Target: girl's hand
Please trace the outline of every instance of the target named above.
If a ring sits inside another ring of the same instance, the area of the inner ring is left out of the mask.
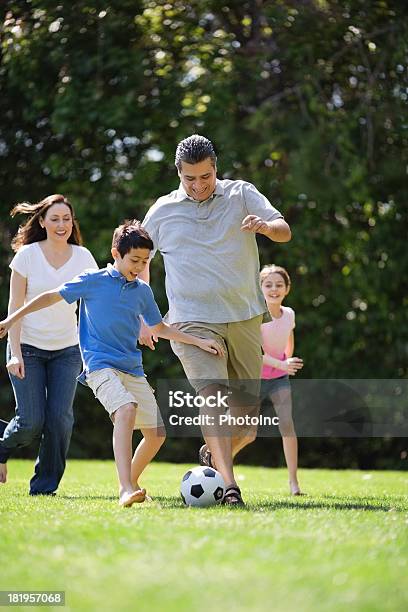
[[[18,378],[23,379],[25,376],[25,370],[24,361],[21,355],[19,356],[11,356],[11,357],[6,365],[7,371],[12,375]]]
[[[216,340],[210,339],[205,339],[197,338],[197,346],[203,350],[215,354],[219,356],[225,356],[224,350],[222,346]]]
[[[298,370],[302,369],[303,365],[303,360],[299,358],[295,357],[291,357],[282,362],[283,366],[283,370],[288,371],[286,372],[290,375],[294,375],[296,374]]]

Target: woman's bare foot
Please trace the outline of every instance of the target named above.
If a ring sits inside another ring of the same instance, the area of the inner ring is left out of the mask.
[[[119,505],[123,507],[129,507],[136,503],[141,503],[145,501],[146,495],[146,489],[137,489],[139,490],[128,492],[130,491],[125,491],[120,494],[119,501]]]
[[[4,483],[3,484],[7,482],[7,464],[5,463],[0,463],[0,483]]]

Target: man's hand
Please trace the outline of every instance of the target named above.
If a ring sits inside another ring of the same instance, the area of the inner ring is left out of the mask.
[[[24,361],[22,356],[12,356],[7,363],[6,367],[9,373],[10,374],[18,378],[23,379],[25,376],[25,370]]]
[[[205,339],[197,338],[197,346],[203,350],[211,353],[216,354],[219,356],[225,356],[225,352],[223,347],[216,340],[210,339]]]
[[[242,220],[241,230],[253,233],[257,233],[264,234],[268,231],[269,227],[267,223],[262,219],[258,216],[254,215],[248,215]]]
[[[3,338],[8,332],[11,326],[11,321],[10,323],[9,318],[7,318],[2,321],[0,321],[0,338]]]
[[[157,343],[158,339],[156,335],[152,333],[150,327],[147,326],[141,318],[141,325],[138,343],[141,345],[145,345],[151,349],[151,350],[155,350],[155,347],[154,343]]]

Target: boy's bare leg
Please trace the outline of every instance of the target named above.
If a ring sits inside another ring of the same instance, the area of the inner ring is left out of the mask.
[[[7,482],[7,464],[5,463],[0,463],[0,483],[4,483],[3,484]]]
[[[119,505],[127,507],[137,502],[143,502],[145,498],[145,491],[141,490],[135,491],[131,483],[132,440],[136,409],[133,403],[122,405],[114,414],[113,447],[120,488],[119,489]]]
[[[143,437],[135,450],[131,464],[131,483],[134,490],[140,489],[138,482],[139,477],[147,466],[157,453],[165,440],[165,432],[164,428],[147,428],[141,430]]]

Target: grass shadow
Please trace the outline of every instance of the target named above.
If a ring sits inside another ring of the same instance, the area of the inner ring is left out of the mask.
[[[282,509],[311,510],[317,509],[349,510],[359,510],[377,512],[386,512],[393,511],[402,512],[404,509],[399,507],[399,501],[396,505],[382,504],[384,503],[373,504],[371,498],[365,503],[360,497],[361,501],[354,501],[346,502],[334,501],[334,498],[330,498],[326,501],[320,501],[304,500],[304,497],[302,501],[282,500],[273,500],[262,502],[255,504],[248,504],[248,508],[254,511],[259,510],[263,510],[272,511]]]

